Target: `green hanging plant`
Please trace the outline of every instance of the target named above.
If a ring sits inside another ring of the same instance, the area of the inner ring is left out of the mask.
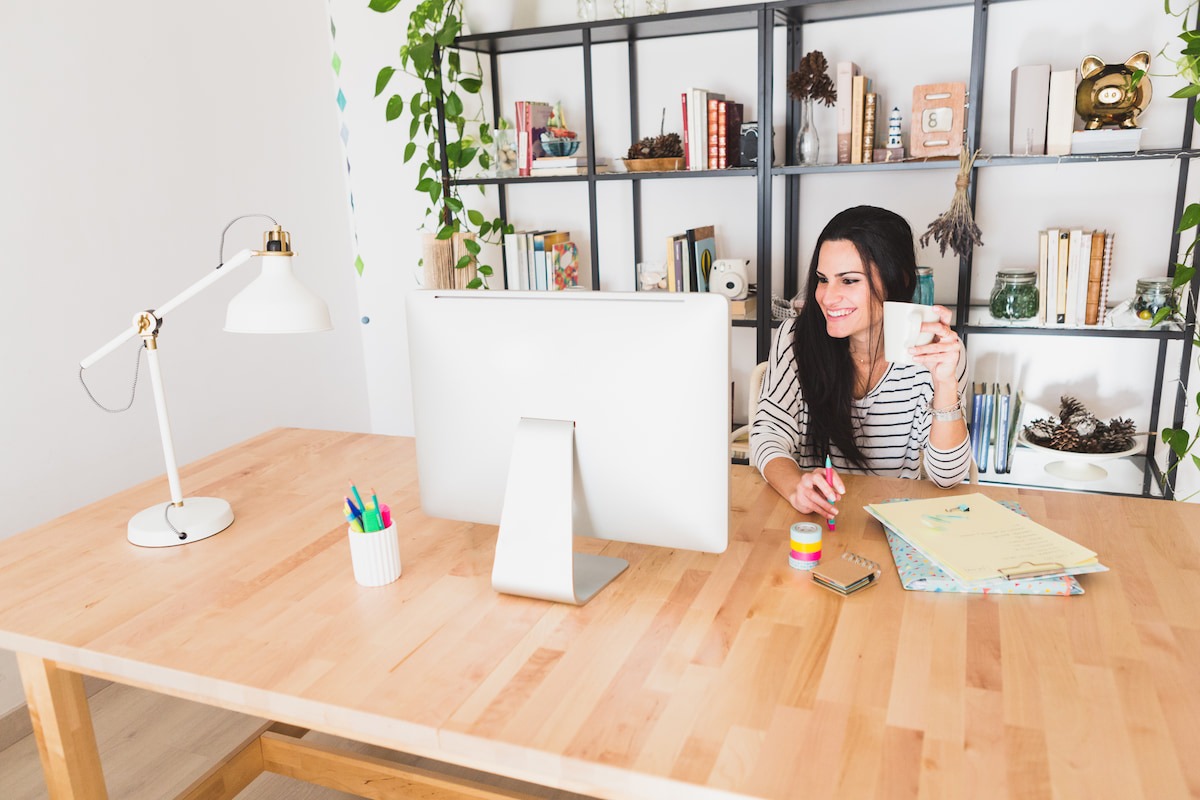
[[[475,238],[464,238],[465,253],[455,262],[455,269],[466,269],[481,253],[480,241],[499,245],[502,235],[514,229],[498,217],[490,219],[464,201],[458,179],[474,165],[485,171],[492,165],[487,146],[493,144],[492,127],[484,116],[481,103],[470,101],[481,92],[483,80],[477,55],[472,69],[464,66],[461,53],[452,44],[462,32],[462,0],[421,0],[410,12],[405,40],[399,50],[399,66],[383,66],[376,78],[375,97],[383,95],[396,71],[416,77],[420,88],[408,99],[392,93],[386,101],[385,117],[389,122],[409,119],[408,138],[403,157],[406,164],[415,157],[421,158],[415,190],[428,198],[422,229],[436,233],[437,240],[449,240],[457,233],[473,234]],[[485,278],[495,274],[492,266],[480,263],[476,265],[479,275],[466,284],[470,288],[487,288]],[[369,8],[384,14],[398,7],[402,0],[370,0]],[[468,115],[468,104],[477,109]]]

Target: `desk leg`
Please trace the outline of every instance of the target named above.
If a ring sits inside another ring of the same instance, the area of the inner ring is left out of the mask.
[[[108,800],[88,703],[81,675],[61,668],[55,662],[19,652],[17,656],[33,727],[51,800]]]

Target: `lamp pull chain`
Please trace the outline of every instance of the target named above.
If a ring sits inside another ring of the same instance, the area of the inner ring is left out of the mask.
[[[81,366],[79,370],[79,380],[88,396],[95,405],[102,410],[109,413],[120,413],[130,409],[135,398],[137,385],[140,371],[141,355],[146,346],[144,341],[137,351],[135,366],[135,371],[129,400],[125,407],[117,408],[109,408],[102,404],[94,395],[86,383],[84,376],[84,367]]]

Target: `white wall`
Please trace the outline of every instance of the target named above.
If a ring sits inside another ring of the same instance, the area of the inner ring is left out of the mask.
[[[133,0],[115,4],[8,3],[0,27],[0,197],[0,366],[0,508],[0,539],[163,472],[162,455],[145,363],[134,408],[113,416],[94,408],[77,382],[78,361],[127,326],[136,311],[163,303],[216,266],[219,233],[227,221],[244,212],[267,212],[292,232],[297,274],[330,303],[335,332],[275,338],[222,333],[224,306],[259,270],[250,263],[170,315],[160,335],[160,350],[179,463],[183,464],[276,425],[366,431],[369,419],[346,196],[325,1],[220,2],[192,5]],[[87,371],[88,383],[112,406],[128,399],[137,345],[131,343]],[[23,699],[13,659],[0,652],[0,715]],[[248,220],[231,228],[225,254],[260,245],[264,221]]]

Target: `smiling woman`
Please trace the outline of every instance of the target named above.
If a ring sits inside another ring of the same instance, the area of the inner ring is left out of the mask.
[[[771,485],[802,513],[836,514],[835,503],[844,488],[836,472],[828,477],[823,468],[827,456],[836,469],[918,479],[924,471],[934,483],[945,488],[962,482],[970,471],[970,447],[960,402],[966,387],[966,357],[958,337],[949,326],[950,311],[936,305],[937,320],[921,324],[933,341],[910,350],[914,364],[889,363],[884,356],[883,301],[910,301],[917,281],[912,231],[903,217],[879,207],[859,206],[840,212],[826,225],[818,240],[807,278],[804,305],[797,319],[784,321],[773,340],[759,406],[751,428],[751,459]]]

